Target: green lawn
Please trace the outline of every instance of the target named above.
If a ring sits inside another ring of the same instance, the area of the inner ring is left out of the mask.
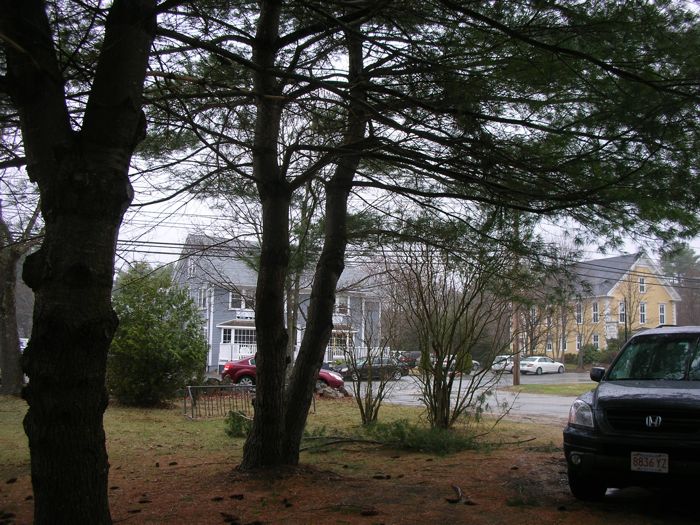
[[[181,405],[166,409],[142,409],[110,405],[105,413],[104,424],[110,461],[114,464],[128,462],[142,454],[169,457],[181,454],[206,458],[210,452],[230,450],[233,456],[241,453],[243,440],[228,438],[224,431],[224,421],[222,417],[192,421],[184,417]],[[23,400],[9,396],[0,396],[0,481],[6,474],[29,471],[29,452],[22,422],[27,406]],[[343,434],[350,433],[362,426],[356,404],[350,400],[339,402],[318,401],[308,419],[307,434],[339,432]],[[385,422],[404,418],[418,423],[421,419],[421,410],[414,407],[394,406],[387,405],[380,410],[380,419]]]
[[[598,384],[591,381],[590,382],[580,383],[556,384],[530,384],[508,387],[507,390],[524,393],[533,394],[542,394],[562,396],[570,396],[575,397],[593,389]]]
[[[104,416],[108,452],[112,465],[134,464],[143,457],[168,458],[183,456],[204,461],[213,453],[218,454],[225,449],[234,461],[242,452],[243,439],[232,439],[225,435],[223,418],[204,419],[194,421],[184,418],[181,405],[166,409],[139,409],[110,405]],[[27,407],[24,401],[16,397],[0,396],[0,480],[29,472],[29,452],[22,422]],[[307,434],[313,435],[354,434],[361,426],[359,412],[353,400],[348,399],[340,401],[316,400],[315,411],[308,416]],[[536,428],[531,425],[503,421],[494,429],[490,420],[486,419],[473,431],[484,436],[482,443],[495,444],[512,440],[513,433],[536,433],[547,442],[558,437],[560,429]],[[424,412],[421,408],[395,405],[384,405],[380,411],[379,421],[386,423],[397,420],[407,420],[420,425],[427,425]],[[314,459],[312,454],[303,460],[313,463]],[[578,385],[582,392],[584,386]]]

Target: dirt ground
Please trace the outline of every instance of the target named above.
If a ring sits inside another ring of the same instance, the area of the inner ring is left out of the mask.
[[[576,501],[568,492],[561,444],[537,445],[525,442],[482,451],[471,451],[445,456],[398,452],[379,448],[369,450],[347,445],[301,455],[305,466],[283,472],[248,474],[239,473],[223,451],[220,457],[210,457],[206,462],[180,454],[170,460],[154,451],[144,453],[139,464],[112,464],[109,488],[113,523],[142,524],[305,524],[324,523],[347,524],[427,524],[438,523],[498,525],[547,524],[585,525],[606,524],[654,524],[697,523],[696,512],[687,499],[674,495],[644,492],[639,490],[610,492],[603,503],[587,504]],[[28,474],[0,481],[0,525],[30,524],[32,516],[31,486]]]

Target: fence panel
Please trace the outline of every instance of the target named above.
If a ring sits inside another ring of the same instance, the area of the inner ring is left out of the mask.
[[[192,420],[210,417],[225,417],[230,411],[239,412],[249,418],[253,418],[253,402],[255,391],[255,386],[229,385],[205,385],[201,386],[186,386],[184,401],[184,415]]]

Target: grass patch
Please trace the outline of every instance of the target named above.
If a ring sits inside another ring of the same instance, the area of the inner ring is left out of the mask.
[[[29,455],[26,436],[23,429],[22,422],[27,409],[26,402],[19,398],[12,396],[0,396],[0,480],[4,480],[10,472],[14,472],[17,467],[29,469]]]
[[[368,430],[362,426],[358,410],[352,399],[336,400],[317,400],[313,411],[309,414],[305,435],[310,436],[330,436],[337,435],[385,442],[389,447],[435,454],[449,454],[461,450],[474,449],[481,450],[493,445],[526,442],[531,446],[542,446],[551,451],[561,442],[561,427],[556,425],[537,425],[502,420],[495,428],[491,428],[493,421],[488,418],[470,426],[458,425],[453,431],[437,431],[429,429],[422,408],[386,404],[381,409],[378,423]],[[156,461],[165,466],[172,461],[196,463],[223,457],[233,465],[240,461],[244,437],[227,437],[224,417],[191,421],[183,416],[182,405],[159,409],[147,409],[110,405],[103,416],[110,462],[114,467],[135,468],[142,464],[152,466]],[[29,451],[21,421],[28,407],[24,401],[16,397],[0,396],[0,479],[29,473]],[[355,458],[356,466],[361,471],[366,461],[367,469],[375,460],[371,454],[365,457],[360,454]],[[323,460],[318,454],[303,453],[302,462],[316,463]],[[343,449],[325,449],[326,457],[334,456],[342,463]]]
[[[549,453],[555,453],[563,451],[563,447],[555,444],[555,443],[551,441],[546,444],[540,444],[533,446],[528,447],[526,449],[534,452]]]
[[[578,383],[556,384],[530,384],[507,387],[503,390],[532,394],[541,394],[576,397],[595,388],[597,383],[590,381],[591,382]]]

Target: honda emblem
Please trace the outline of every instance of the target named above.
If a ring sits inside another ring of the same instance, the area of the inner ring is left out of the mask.
[[[647,428],[659,428],[661,425],[662,421],[662,417],[660,416],[650,416],[652,415],[645,417],[645,424]]]

